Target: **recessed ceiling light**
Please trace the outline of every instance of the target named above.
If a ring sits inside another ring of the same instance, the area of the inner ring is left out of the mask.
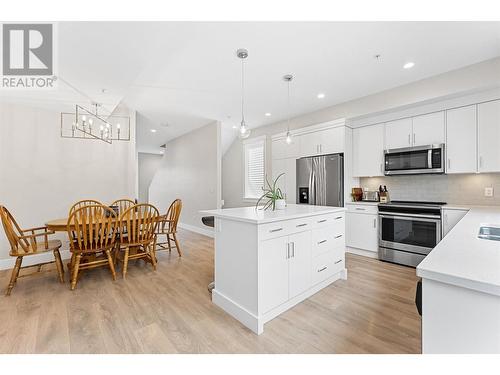
[[[272,114],[268,112],[266,113],[265,114],[266,117],[270,117],[271,115]]]
[[[323,99],[325,96],[325,94],[323,93],[319,93],[317,96],[318,99]]]
[[[161,149],[160,154],[162,154],[163,156],[164,152],[163,149],[162,151]]]
[[[408,62],[404,64],[403,68],[405,69],[409,69],[413,67],[414,67],[415,63],[413,62]]]
[[[158,131],[156,129],[152,129],[150,130],[152,133],[156,133]]]
[[[233,125],[232,128],[232,129],[236,129],[239,127],[237,125]]]

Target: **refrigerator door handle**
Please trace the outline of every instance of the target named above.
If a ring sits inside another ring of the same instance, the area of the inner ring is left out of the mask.
[[[313,186],[313,172],[311,169],[309,176],[309,182],[308,187],[309,189],[308,204],[312,204],[313,196],[313,190],[312,192]]]

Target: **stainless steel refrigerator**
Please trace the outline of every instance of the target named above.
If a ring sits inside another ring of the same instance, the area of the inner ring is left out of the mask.
[[[332,154],[313,157],[305,157],[296,160],[296,167],[297,195],[296,200],[297,204],[305,204],[342,207],[344,202],[343,183],[343,154]]]

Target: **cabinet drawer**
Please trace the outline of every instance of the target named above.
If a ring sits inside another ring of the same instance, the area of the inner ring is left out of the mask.
[[[345,265],[344,266],[345,258],[344,251],[337,250],[333,250],[326,253],[322,254],[318,256],[312,260],[312,284],[314,285],[323,281],[334,275],[344,269]]]
[[[313,222],[312,224],[313,228],[330,227],[335,226],[335,232],[339,231],[343,233],[345,230],[345,216],[345,212],[340,212],[335,214],[321,215],[315,216],[312,218]]]
[[[347,211],[350,212],[360,213],[373,214],[378,214],[378,207],[377,205],[373,205],[353,204],[347,204]]]
[[[332,228],[326,227],[327,228],[314,229],[312,232],[312,239],[313,243],[312,248],[312,256],[313,258],[319,255],[333,250],[338,248],[345,249],[345,236],[343,231],[336,231]]]
[[[282,221],[278,222],[266,224],[262,224],[258,226],[258,236],[260,241],[289,235],[291,232],[291,225],[290,221]]]

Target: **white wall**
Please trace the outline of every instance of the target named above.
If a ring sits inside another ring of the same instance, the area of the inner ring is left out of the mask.
[[[138,196],[139,202],[143,202],[145,203],[149,202],[149,188],[154,176],[160,165],[162,159],[162,155],[156,154],[138,152]]]
[[[8,208],[22,227],[28,228],[42,225],[51,219],[66,218],[71,205],[80,199],[93,198],[108,203],[120,197],[136,198],[137,163],[135,149],[135,113],[131,113],[131,140],[127,142],[115,142],[111,145],[97,140],[65,139],[60,137],[60,113],[18,104],[0,103],[0,203]],[[2,230],[0,230],[0,268],[8,267],[12,259],[1,261],[9,258],[10,248]],[[65,233],[59,234],[59,238],[64,239],[63,251],[68,249]]]
[[[500,86],[500,57],[453,71],[378,93],[329,107],[294,118],[290,121],[290,129],[296,129],[341,118],[350,119],[402,108],[419,103],[423,103],[445,97],[484,90]],[[248,205],[243,199],[242,146],[240,140],[235,140],[223,157],[222,168],[222,191],[224,203],[224,207],[235,207]],[[270,136],[279,133],[286,131],[287,122],[280,122],[252,130],[252,137],[267,135],[268,139],[266,147],[266,173],[271,175],[271,143]]]
[[[205,209],[214,209],[218,207],[220,199],[218,191],[220,187],[220,123],[214,122],[166,143],[166,150],[160,165],[150,185],[149,194],[150,203],[158,207],[164,214],[172,201],[179,197],[183,202],[183,207],[180,219],[180,227],[205,233],[212,232],[202,224],[199,211]]]

